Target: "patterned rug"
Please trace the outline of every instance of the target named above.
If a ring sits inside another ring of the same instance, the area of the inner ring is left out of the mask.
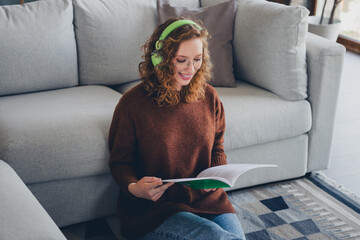
[[[303,178],[276,183],[251,188],[228,192],[229,198],[237,212],[242,225],[246,234],[247,240],[282,240],[286,239],[301,240],[321,240],[342,239],[351,240],[360,239],[360,206],[358,200],[352,196],[344,193],[341,189],[325,181],[322,176],[314,174]],[[69,226],[61,229],[66,237],[70,240],[113,240],[122,239],[119,230],[119,223],[116,217],[114,216]]]

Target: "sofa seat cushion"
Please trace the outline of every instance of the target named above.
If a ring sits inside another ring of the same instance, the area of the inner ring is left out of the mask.
[[[242,82],[237,82],[237,88],[216,88],[220,98],[223,103],[225,110],[226,126],[224,146],[226,150],[232,150],[251,145],[271,142],[288,138],[300,135],[309,131],[311,127],[311,108],[309,102],[305,100],[293,101],[287,101],[269,91],[256,87],[248,83]]]
[[[109,88],[100,86],[83,86],[72,88],[4,97],[0,98],[0,158],[12,166],[26,184],[47,181],[105,174],[108,170],[107,162],[108,156],[107,137],[114,109],[122,95]]]
[[[137,80],[133,81],[125,83],[112,86],[111,87],[111,88],[120,93],[123,94],[125,93],[132,88],[141,83],[141,80]]]

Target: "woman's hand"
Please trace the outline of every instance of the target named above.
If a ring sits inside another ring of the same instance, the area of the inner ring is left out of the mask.
[[[202,189],[206,192],[215,191],[216,189],[217,188],[214,188],[210,189]]]
[[[134,195],[135,197],[142,198],[153,201],[157,201],[170,186],[174,184],[173,182],[164,184],[162,183],[160,178],[152,177],[144,177],[141,179],[136,183],[132,183],[128,185],[128,189],[130,193]]]

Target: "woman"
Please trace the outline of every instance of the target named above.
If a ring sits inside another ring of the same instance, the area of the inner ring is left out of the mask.
[[[173,18],[158,26],[150,38],[143,47],[145,52],[144,61],[138,65],[142,82],[127,92],[120,100],[115,110],[109,134],[110,166],[112,176],[120,187],[118,211],[121,220],[123,236],[134,239],[245,239],[242,229],[234,210],[223,189],[215,189],[195,190],[183,185],[170,183],[163,184],[160,179],[195,177],[200,171],[213,166],[226,164],[226,157],[223,147],[223,137],[225,129],[224,108],[213,87],[205,83],[211,78],[208,45],[208,32],[198,24],[184,18]]]

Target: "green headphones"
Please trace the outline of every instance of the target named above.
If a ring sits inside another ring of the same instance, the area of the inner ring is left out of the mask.
[[[200,30],[202,30],[202,28],[196,23],[190,20],[179,20],[172,23],[168,26],[166,28],[162,33],[159,39],[155,44],[156,49],[151,55],[151,59],[154,66],[155,67],[162,62],[162,57],[158,52],[162,47],[162,43],[161,41],[165,39],[172,31],[181,26],[184,25],[188,24],[193,25]]]

